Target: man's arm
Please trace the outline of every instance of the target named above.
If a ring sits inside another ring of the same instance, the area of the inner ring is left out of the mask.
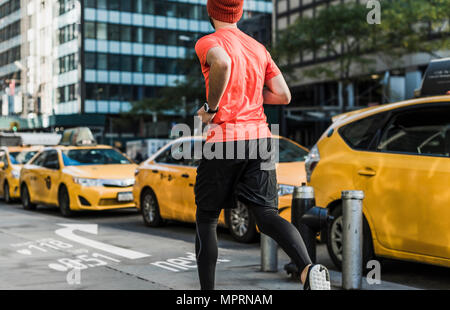
[[[209,77],[208,104],[214,111],[217,107],[224,93],[230,78],[231,72],[231,60],[229,56],[222,47],[214,47],[209,50],[207,54],[206,61],[210,67]]]
[[[265,83],[266,88],[263,90],[264,104],[277,105],[286,105],[290,103],[291,99],[291,94],[289,89],[282,74],[278,74],[278,75],[272,78]]]
[[[209,82],[208,97],[207,99],[209,107],[213,110],[216,110],[221,99],[224,93],[229,81],[231,73],[231,60],[227,53],[220,47],[212,47],[208,52],[206,58],[206,62],[210,67],[209,78]],[[203,123],[210,123],[213,118],[214,118],[215,114],[206,113],[203,107],[196,112],[201,118]]]

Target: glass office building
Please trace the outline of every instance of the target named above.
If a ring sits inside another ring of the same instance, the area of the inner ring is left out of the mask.
[[[81,5],[80,24],[70,23],[70,14],[77,9],[77,5],[71,5],[71,0],[60,0],[59,5],[59,19],[68,22],[59,24],[58,41],[61,52],[58,61],[59,75],[71,76],[58,85],[56,93],[56,113],[62,114],[85,113],[114,114],[130,110],[130,102],[157,95],[161,88],[174,85],[176,81],[184,79],[181,60],[191,54],[198,38],[212,31],[206,11],[206,0],[163,0],[159,1],[145,0],[85,0]],[[245,0],[244,5],[244,18],[257,13],[270,13],[272,8],[271,1]],[[81,100],[76,100],[79,93]],[[81,68],[76,65],[81,62]]]

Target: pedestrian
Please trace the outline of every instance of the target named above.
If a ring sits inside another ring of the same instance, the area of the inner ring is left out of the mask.
[[[236,206],[237,201],[244,203],[252,213],[261,232],[271,237],[279,244],[301,271],[301,280],[304,289],[330,289],[329,272],[324,266],[312,264],[301,236],[293,225],[278,215],[278,196],[275,165],[273,159],[274,145],[262,104],[285,105],[291,101],[291,94],[281,72],[264,46],[238,29],[236,24],[243,14],[243,0],[207,0],[207,9],[210,21],[216,31],[201,38],[197,42],[195,48],[205,78],[207,103],[196,112],[205,124],[209,125],[203,156],[197,170],[197,177],[195,186],[196,216],[196,240],[195,247],[201,290],[212,290],[215,286],[215,270],[218,254],[217,235],[216,231],[218,218],[222,209]],[[208,159],[204,152],[209,149],[216,156]],[[272,156],[263,156],[261,150],[271,152]],[[259,152],[255,153],[254,144]]]

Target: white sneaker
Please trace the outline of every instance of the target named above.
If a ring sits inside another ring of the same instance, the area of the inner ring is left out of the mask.
[[[311,265],[308,271],[306,279],[304,286],[304,290],[330,290],[331,288],[329,272],[328,272],[327,268],[322,265],[318,264],[316,265]]]

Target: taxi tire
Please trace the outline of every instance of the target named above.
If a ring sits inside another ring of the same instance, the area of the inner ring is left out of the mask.
[[[73,216],[73,212],[70,208],[70,200],[68,192],[66,187],[64,185],[62,186],[61,186],[58,192],[58,204],[61,214],[65,217],[69,217]]]
[[[3,190],[4,192],[4,202],[10,204],[12,200],[10,196],[10,190],[8,182],[6,181],[4,184]]]
[[[241,208],[245,207],[247,210],[248,221],[247,226],[247,230],[242,236],[236,233],[233,229],[231,224],[232,222],[232,218],[233,214],[232,209],[225,209],[225,214],[226,224],[233,238],[237,241],[241,243],[252,243],[257,241],[259,235],[256,226],[256,221],[253,215],[249,209],[246,205],[241,203]]]
[[[154,193],[150,188],[146,188],[142,193],[141,195],[141,199],[140,203],[142,216],[144,221],[145,225],[151,227],[159,227],[163,225],[164,224],[164,220],[160,215],[159,206],[158,202]],[[153,202],[154,200],[155,214],[153,220],[149,220],[145,214],[144,209],[144,202],[146,198],[148,199],[152,199]]]
[[[37,205],[31,202],[31,198],[30,197],[28,188],[26,184],[23,184],[21,187],[21,199],[22,201],[23,209],[28,210],[35,210]]]
[[[339,204],[331,211],[331,215],[334,217],[333,221],[329,225],[327,231],[327,236],[326,240],[327,248],[329,255],[336,267],[340,270],[342,270],[342,262],[340,258],[334,252],[332,242],[331,229],[335,222],[342,218],[342,206],[343,205]],[[375,258],[373,247],[373,242],[371,233],[370,228],[364,215],[363,216],[363,272],[366,273],[371,270],[367,270],[366,266],[368,261]]]

